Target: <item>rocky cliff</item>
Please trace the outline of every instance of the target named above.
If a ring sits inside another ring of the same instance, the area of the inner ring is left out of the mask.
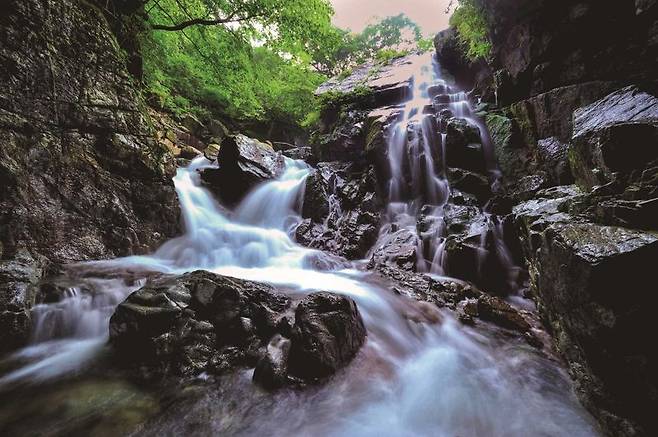
[[[113,8],[130,2],[90,2],[79,0],[31,0],[5,2],[0,20],[0,83],[0,197],[0,352],[24,343],[29,330],[29,309],[37,299],[38,283],[58,263],[110,257],[145,252],[178,232],[178,206],[171,178],[176,170],[173,158],[167,150],[155,141],[152,126],[127,67],[130,59],[118,43],[114,32],[122,19],[120,10]],[[128,41],[123,34],[124,48]]]
[[[486,67],[465,58],[452,30],[439,34],[435,40],[437,53],[456,74],[466,75],[486,103],[480,107],[493,141],[495,153],[503,178],[503,188],[514,210],[511,215],[531,279],[531,290],[577,385],[577,391],[585,406],[599,418],[603,430],[610,435],[654,435],[658,428],[654,413],[658,408],[656,369],[658,350],[647,338],[652,309],[656,303],[651,267],[656,257],[657,214],[658,114],[655,73],[658,68],[658,8],[655,1],[599,2],[478,0],[488,24],[493,54]]]

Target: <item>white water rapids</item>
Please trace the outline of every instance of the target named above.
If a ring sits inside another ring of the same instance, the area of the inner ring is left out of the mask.
[[[233,377],[220,392],[211,388],[206,396],[187,408],[154,420],[140,432],[155,435],[169,434],[391,436],[586,436],[597,435],[590,419],[575,399],[566,375],[560,366],[517,339],[502,338],[494,329],[477,330],[460,325],[448,312],[441,313],[442,323],[425,322],[418,304],[393,293],[386,285],[370,280],[369,274],[355,270],[321,271],[312,269],[321,253],[297,245],[289,236],[290,229],[299,219],[297,211],[309,169],[303,162],[286,160],[286,171],[279,179],[259,186],[232,212],[223,209],[201,185],[199,170],[213,165],[204,158],[196,158],[188,167],[179,169],[174,180],[184,218],[185,234],[165,244],[153,254],[85,264],[78,267],[84,272],[129,272],[136,279],[128,282],[119,275],[84,274],[69,288],[68,297],[57,303],[39,305],[34,309],[35,331],[32,345],[6,359],[16,364],[0,378],[0,388],[48,383],[86,371],[106,348],[109,318],[117,305],[142,284],[143,272],[153,271],[176,274],[201,269],[222,274],[281,285],[300,293],[322,290],[350,295],[357,303],[368,331],[367,342],[353,363],[323,387],[303,391],[285,390],[269,395],[250,384],[250,370]],[[195,422],[196,433],[185,426]]]

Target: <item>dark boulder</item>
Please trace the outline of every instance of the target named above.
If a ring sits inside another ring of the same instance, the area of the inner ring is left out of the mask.
[[[176,277],[164,277],[151,280],[139,290],[133,293],[117,307],[110,321],[110,342],[116,351],[116,358],[123,365],[134,370],[138,376],[146,378],[159,378],[169,376],[187,377],[197,375],[202,372],[222,373],[233,369],[237,366],[254,366],[263,353],[259,350],[276,332],[285,312],[291,305],[290,299],[267,285],[222,276],[203,271],[199,271]]]
[[[202,180],[228,204],[236,204],[257,184],[277,177],[283,173],[285,166],[283,156],[279,153],[274,151],[270,145],[242,135],[225,137],[219,151],[217,159],[220,168],[207,169],[202,172]]]
[[[115,351],[114,360],[135,378],[145,380],[159,380],[165,378],[190,378],[205,373],[220,375],[240,368],[255,367],[253,381],[268,389],[275,389],[283,386],[319,382],[350,362],[364,342],[366,331],[355,303],[349,298],[324,292],[310,294],[299,303],[294,311],[295,321],[292,327],[293,301],[269,285],[218,275],[203,270],[179,276],[163,276],[149,280],[145,286],[130,295],[115,311],[110,321],[110,343]]]
[[[458,168],[448,168],[448,178],[451,188],[470,194],[476,197],[480,205],[484,205],[492,196],[490,184],[488,178],[479,173],[474,172]]]
[[[451,167],[458,167],[472,171],[482,173],[485,169],[485,163],[480,132],[478,127],[463,119],[453,118],[448,121],[445,140],[446,164]]]
[[[455,28],[449,28],[437,34],[434,39],[434,47],[441,66],[445,70],[449,72],[454,76],[459,87],[466,90],[475,89],[479,95],[488,100],[492,98],[491,92],[492,76],[491,71],[487,63],[484,59],[472,60],[466,58],[463,47]]]
[[[652,332],[654,313],[658,300],[652,291],[655,287],[652,266],[658,254],[658,237],[652,233],[584,223],[580,224],[556,224],[548,227],[544,233],[545,242],[531,261],[542,311],[554,332],[558,347],[567,359],[581,399],[615,435],[635,435],[640,424],[647,436],[658,430],[655,412],[658,408],[658,401],[655,395],[658,383],[654,369],[658,368],[658,349],[654,342],[646,341],[642,333]]]
[[[291,375],[307,381],[318,381],[330,376],[351,362],[365,341],[366,331],[360,314],[354,301],[348,297],[322,292],[310,294],[300,302],[295,311],[295,322],[292,333],[292,343],[289,359],[289,370]]]
[[[634,170],[645,168],[647,164],[658,159],[658,98],[635,87],[628,87],[617,91],[590,105],[574,112],[574,129],[570,156],[572,168],[578,184],[588,189],[596,185],[601,185],[612,180],[614,173],[627,174]]]

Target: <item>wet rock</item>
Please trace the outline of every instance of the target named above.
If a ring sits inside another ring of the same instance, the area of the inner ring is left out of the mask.
[[[484,293],[477,299],[477,316],[483,320],[489,321],[502,327],[524,333],[530,331],[531,326],[515,308],[499,298]]]
[[[415,271],[417,267],[418,260],[418,254],[421,242],[417,234],[407,229],[400,229],[381,236],[374,248],[369,264],[369,268],[373,268],[381,265],[391,265],[404,270]]]
[[[295,322],[292,334],[292,345],[290,350],[289,365],[290,374],[309,382],[319,381],[331,375],[351,362],[365,341],[366,335],[366,330],[356,305],[351,298],[329,293],[320,292],[311,294],[300,302],[295,311]]]
[[[365,171],[351,164],[335,163],[320,163],[317,169],[307,179],[302,211],[302,216],[306,219],[299,224],[295,231],[295,237],[298,242],[306,246],[325,250],[331,253],[351,259],[363,258],[376,240],[379,230],[381,203],[376,186],[376,179],[372,168]]]
[[[487,177],[475,172],[470,171],[458,168],[448,168],[448,178],[451,188],[474,195],[480,204],[484,205],[492,195],[490,184]]]
[[[225,139],[222,144],[217,157],[219,168],[213,169],[207,169],[202,172],[202,180],[228,204],[234,204],[238,202],[258,183],[278,177],[284,170],[285,164],[281,154],[274,151],[270,145],[242,135],[236,135]]]
[[[445,147],[446,153],[446,162],[449,167],[459,167],[472,171],[482,173],[485,169],[485,165],[479,129],[465,120],[454,118],[448,121]]]
[[[628,87],[617,91],[600,100],[574,112],[574,128],[570,158],[572,167],[578,184],[588,189],[596,185],[601,185],[612,180],[614,173],[628,174],[634,170],[645,168],[647,164],[658,158],[658,98],[635,87]]]
[[[144,287],[130,295],[115,311],[110,321],[110,342],[116,351],[116,359],[124,366],[134,370],[135,374],[143,378],[160,378],[169,376],[188,377],[204,372],[221,373],[232,370],[237,366],[255,365],[262,354],[260,349],[276,332],[278,323],[291,304],[289,298],[276,292],[271,286],[222,276],[202,271],[175,277],[166,277],[150,280]]]
[[[277,334],[272,339],[269,343],[264,357],[260,359],[255,368],[253,377],[253,381],[267,389],[275,389],[280,388],[288,383],[288,361],[291,344],[290,340]]]
[[[531,258],[543,242],[543,231],[549,226],[553,224],[567,223],[575,221],[569,210],[572,203],[583,197],[584,194],[576,185],[555,187],[540,191],[531,199],[516,205],[513,209],[514,220],[527,258]]]
[[[475,89],[480,93],[491,86],[491,72],[487,64],[483,59],[475,61],[468,59],[464,54],[461,42],[455,29],[451,28],[438,33],[435,37],[433,42],[437,55],[441,62],[441,67],[449,72],[455,77],[458,84],[462,89]],[[488,99],[493,96],[487,95],[483,96]]]
[[[365,151],[368,162],[374,166],[377,176],[380,181],[387,181],[390,177],[390,165],[388,159],[388,148],[391,134],[394,134],[392,127],[399,120],[403,113],[403,108],[399,106],[390,106],[382,108],[378,108],[368,113],[366,121],[365,144]]]
[[[599,417],[609,417],[609,425],[619,421],[616,416],[628,418],[644,425],[648,431],[656,428],[655,412],[658,405],[655,396],[657,382],[654,370],[658,364],[658,351],[653,343],[642,340],[637,334],[650,331],[653,310],[658,302],[654,293],[648,291],[655,288],[651,267],[658,254],[658,237],[652,233],[584,223],[580,224],[558,224],[548,227],[544,234],[545,242],[531,261],[542,311],[552,327],[559,348],[567,360],[577,385],[577,391],[588,408],[596,412]]]
[[[326,110],[325,119],[322,124],[324,128],[313,138],[312,149],[314,160],[318,162],[327,161],[358,162],[365,160],[366,119],[369,111],[348,106]]]
[[[499,167],[506,182],[514,189],[516,183],[520,178],[533,174],[536,169],[536,161],[532,149],[526,145],[524,138],[520,134],[516,119],[507,116],[503,114],[493,114],[491,113],[486,115],[485,119],[486,125],[490,133],[496,159]]]
[[[31,329],[30,310],[35,303],[38,291],[38,284],[44,272],[46,260],[42,257],[36,258],[26,251],[20,251],[13,259],[0,261],[0,355],[22,346],[27,343]]]
[[[206,148],[203,153],[206,158],[211,161],[215,161],[217,159],[220,149],[221,145],[214,143],[210,143]]]
[[[195,148],[191,146],[182,146],[181,149],[180,156],[181,158],[191,160],[203,154],[202,152]]]
[[[158,143],[147,112],[141,104],[123,52],[108,21],[99,8],[89,2],[28,0],[3,4],[1,32],[0,62],[8,67],[0,71],[0,159],[0,249],[3,263],[23,264],[25,252],[31,257],[57,263],[146,253],[179,232],[179,207],[171,178],[175,172],[175,161],[165,146]],[[11,339],[2,336],[1,346],[18,346],[27,336],[30,325],[28,314],[32,299],[25,299],[25,305],[8,310],[7,317],[16,317],[12,324]],[[32,287],[32,274],[0,286],[0,302],[14,300],[14,292]]]
[[[553,185],[567,185],[573,183],[573,176],[572,176],[567,154],[569,146],[558,139],[554,137],[550,137],[538,141],[537,146],[542,163],[542,167],[547,171]]]
[[[283,155],[289,158],[296,160],[312,161],[313,155],[312,150],[310,146],[301,146],[282,151]]]
[[[204,373],[219,375],[244,367],[255,367],[253,381],[270,390],[284,386],[319,382],[350,362],[364,342],[366,332],[356,305],[350,298],[323,292],[310,294],[299,303],[294,311],[295,321],[291,327],[292,300],[269,285],[217,275],[206,271],[198,271],[180,276],[163,276],[149,280],[145,286],[130,295],[115,311],[110,321],[110,343],[114,350],[114,360],[135,378],[145,380],[159,380],[165,378],[191,378]]]

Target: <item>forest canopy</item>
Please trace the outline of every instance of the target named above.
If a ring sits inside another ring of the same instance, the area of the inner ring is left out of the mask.
[[[250,120],[304,127],[313,121],[305,118],[318,106],[312,92],[329,77],[348,71],[357,64],[383,56],[387,57],[414,48],[428,45],[418,25],[404,15],[385,18],[368,26],[358,35],[331,25],[333,9],[327,0],[147,0],[145,7],[149,27],[143,38],[144,81],[152,103],[178,115],[189,112],[202,116],[218,115],[238,120]]]

